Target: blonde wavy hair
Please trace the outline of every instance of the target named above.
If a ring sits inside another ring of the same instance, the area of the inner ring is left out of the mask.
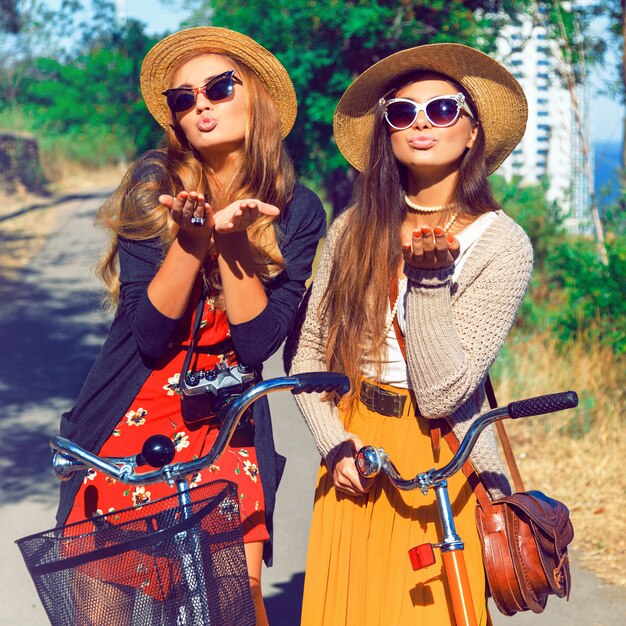
[[[114,311],[119,304],[120,290],[118,250],[120,237],[133,240],[145,240],[158,237],[166,250],[175,238],[178,227],[171,218],[169,210],[158,202],[159,195],[168,194],[174,196],[183,190],[202,192],[215,210],[221,210],[236,199],[255,198],[274,205],[283,210],[292,197],[296,178],[293,164],[281,139],[281,126],[275,104],[258,78],[247,66],[225,56],[234,65],[243,84],[248,114],[243,145],[234,176],[226,189],[215,184],[215,175],[209,166],[187,141],[175,118],[166,132],[166,148],[148,152],[138,159],[129,170],[116,190],[100,209],[96,219],[97,224],[108,230],[110,237],[109,247],[96,266],[96,273],[108,288],[107,303]],[[279,248],[273,216],[262,216],[247,230],[256,270],[262,281],[266,282],[283,271],[285,264]],[[220,280],[211,245],[202,272],[206,284],[218,295],[216,305],[223,308]],[[178,66],[199,55],[195,53],[182,58]],[[170,78],[170,85],[175,73],[175,69]]]

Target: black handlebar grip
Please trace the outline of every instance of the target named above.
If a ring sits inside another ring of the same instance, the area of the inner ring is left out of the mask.
[[[311,372],[294,375],[292,376],[298,380],[292,390],[292,394],[307,393],[335,392],[342,396],[349,391],[350,385],[348,377],[343,374],[334,372]]]
[[[575,391],[567,391],[558,393],[545,395],[510,403],[507,408],[509,416],[513,419],[537,415],[550,413],[566,409],[575,408],[578,404],[578,397]]]

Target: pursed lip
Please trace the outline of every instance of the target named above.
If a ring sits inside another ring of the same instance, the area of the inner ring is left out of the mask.
[[[198,123],[198,129],[202,132],[210,132],[216,127],[218,122],[215,118],[207,117],[202,117]]]
[[[422,150],[426,150],[430,148],[435,145],[437,141],[436,138],[430,135],[422,134],[414,135],[408,138],[408,142],[411,147],[415,149]]]

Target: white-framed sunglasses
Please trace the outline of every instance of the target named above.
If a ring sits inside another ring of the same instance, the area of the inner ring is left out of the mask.
[[[397,130],[403,130],[409,128],[415,123],[420,111],[423,111],[430,124],[436,127],[447,127],[455,123],[462,111],[466,112],[474,120],[474,116],[465,101],[465,97],[461,92],[454,95],[437,96],[422,104],[406,98],[393,98],[389,100],[381,97],[379,104],[385,108],[384,115],[385,119],[390,126]]]

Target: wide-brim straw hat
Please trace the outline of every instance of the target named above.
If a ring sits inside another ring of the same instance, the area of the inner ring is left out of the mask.
[[[281,134],[283,138],[287,136],[294,124],[297,112],[296,94],[291,80],[286,70],[277,58],[265,48],[250,38],[242,34],[225,28],[205,26],[182,30],[163,39],[148,52],[142,64],[140,79],[141,91],[148,109],[159,124],[166,129],[171,122],[171,114],[162,92],[171,87],[168,82],[181,59],[193,52],[219,54],[225,55],[245,65],[258,77],[275,103],[281,123]]]
[[[472,100],[485,135],[485,156],[488,173],[495,171],[520,141],[524,133],[528,114],[527,101],[519,83],[505,67],[487,55],[473,48],[461,44],[444,43],[423,45],[401,51],[383,59],[366,70],[350,85],[338,103],[334,117],[334,134],[339,149],[350,164],[361,172],[366,164],[375,111],[380,99],[401,82],[400,78],[422,70],[435,72],[448,77],[463,87]]]

